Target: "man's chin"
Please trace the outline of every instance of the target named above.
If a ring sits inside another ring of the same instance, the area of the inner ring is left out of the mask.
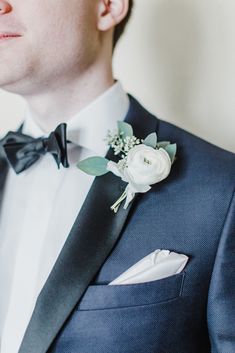
[[[19,93],[20,94],[16,87],[13,86],[15,85],[9,84],[2,84],[0,81],[0,89],[4,90],[5,91],[10,93],[17,94]]]
[[[26,94],[28,91],[27,86],[28,86],[24,79],[23,80],[19,78],[14,77],[14,79],[6,79],[4,80],[1,76],[0,81],[0,87],[1,89],[10,93],[22,95]]]

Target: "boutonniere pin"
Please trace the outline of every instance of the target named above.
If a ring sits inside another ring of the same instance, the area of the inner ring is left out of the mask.
[[[176,157],[176,144],[172,144],[168,141],[164,141],[158,142],[157,135],[154,131],[143,140],[138,138],[133,135],[133,130],[131,125],[127,123],[118,121],[118,131],[113,133],[109,130],[105,141],[113,150],[115,155],[120,155],[120,160],[116,163],[103,157],[90,157],[77,163],[78,168],[88,174],[95,176],[101,176],[109,172],[111,172],[128,184],[123,193],[115,203],[110,207],[116,214],[121,203],[125,200],[124,209],[126,209],[137,193],[145,193],[151,189],[151,186],[161,181],[167,177],[171,171],[171,167]]]

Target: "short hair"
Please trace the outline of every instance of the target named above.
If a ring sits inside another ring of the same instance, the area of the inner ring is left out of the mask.
[[[113,41],[113,49],[114,49],[118,41],[124,32],[124,31],[129,20],[133,9],[133,0],[129,0],[129,6],[128,11],[124,19],[117,25],[116,26],[114,30]]]

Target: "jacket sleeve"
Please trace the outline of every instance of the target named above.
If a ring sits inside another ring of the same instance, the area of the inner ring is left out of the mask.
[[[232,197],[224,224],[215,261],[210,285],[208,298],[207,317],[209,334],[211,343],[211,353],[235,353],[235,192]]]

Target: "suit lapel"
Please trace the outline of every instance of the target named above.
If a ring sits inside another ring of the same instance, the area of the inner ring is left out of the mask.
[[[40,294],[30,321],[26,331],[20,348],[19,353],[46,353],[59,331],[87,288],[89,284],[103,264],[115,245],[125,224],[131,205],[125,210],[121,207],[116,215],[110,210],[110,206],[115,202],[123,191],[125,184],[118,178],[109,172],[104,176],[95,178],[90,190],[70,232],[63,248]],[[125,120],[133,126],[135,135],[142,138],[157,129],[157,119],[144,110],[132,96],[129,96],[131,102],[129,111]],[[107,158],[113,159],[111,150],[108,151]]]

